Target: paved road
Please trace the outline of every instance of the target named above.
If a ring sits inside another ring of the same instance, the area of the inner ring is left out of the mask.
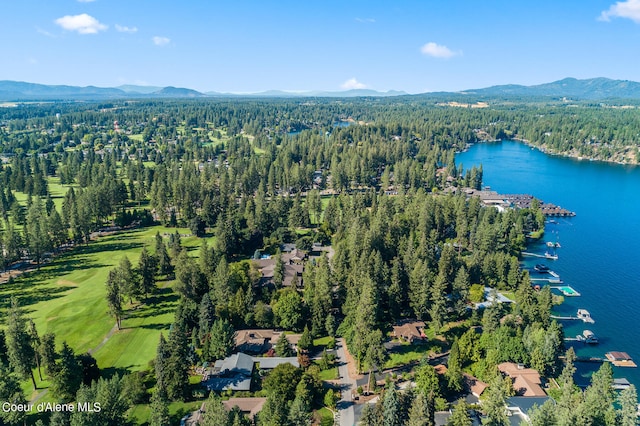
[[[342,396],[337,405],[339,422],[340,426],[355,426],[355,416],[352,398],[352,393],[355,388],[355,381],[351,379],[349,375],[346,355],[344,349],[346,345],[345,340],[341,338],[337,340],[336,350]]]

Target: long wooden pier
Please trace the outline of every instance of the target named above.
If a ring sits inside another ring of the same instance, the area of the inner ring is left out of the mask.
[[[550,317],[551,319],[562,320],[581,320],[586,323],[595,323],[595,322],[592,318],[588,317],[589,318],[584,318],[569,316],[561,316],[551,315]]]

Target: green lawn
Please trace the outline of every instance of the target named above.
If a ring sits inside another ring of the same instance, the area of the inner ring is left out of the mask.
[[[336,367],[331,367],[331,368],[321,371],[319,375],[320,379],[324,381],[329,381],[334,380],[338,378],[338,368]]]
[[[328,408],[324,407],[319,410],[315,410],[315,414],[319,420],[321,426],[331,426],[334,424],[334,420],[333,413]]]
[[[400,346],[395,348],[389,353],[389,358],[383,368],[391,368],[407,364],[416,361],[420,361],[424,356],[429,354],[432,350],[432,345],[428,344],[418,345],[413,345],[404,343]]]
[[[28,316],[34,320],[40,335],[49,332],[55,333],[58,347],[65,341],[78,353],[94,349],[103,341],[115,324],[114,319],[109,316],[105,299],[105,284],[108,272],[126,255],[135,266],[144,245],[153,251],[155,233],[175,233],[176,229],[155,226],[103,237],[85,246],[81,246],[59,256],[39,270],[18,278],[13,283],[0,286],[0,308],[7,308],[11,295],[16,295]],[[127,308],[122,330],[118,331],[98,350],[93,355],[98,361],[99,367],[109,373],[126,370],[131,371],[144,369],[155,355],[159,334],[167,331],[173,319],[173,312],[177,304],[178,296],[171,290],[170,283],[161,282],[157,292],[149,299],[148,304],[135,303]],[[194,237],[183,237],[183,245],[196,253],[202,241]],[[189,233],[188,229],[177,229],[182,235]]]
[[[191,402],[173,402],[169,404],[169,412],[172,419],[172,424],[180,424],[180,419],[186,415],[200,408],[203,401],[193,401]],[[139,425],[147,424],[150,416],[150,405],[147,404],[143,405],[137,405],[130,410],[129,418],[134,424]]]

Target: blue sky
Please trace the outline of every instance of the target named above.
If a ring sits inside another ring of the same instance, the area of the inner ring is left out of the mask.
[[[190,87],[200,91],[249,92],[268,90],[340,90],[347,88],[395,89],[413,93],[444,90],[462,90],[500,84],[539,84],[567,77],[585,78],[602,77],[640,81],[640,0],[548,0],[526,1],[503,0],[395,1],[301,1],[131,0],[4,0],[0,17],[0,80],[15,80],[49,84],[116,86],[123,84]]]

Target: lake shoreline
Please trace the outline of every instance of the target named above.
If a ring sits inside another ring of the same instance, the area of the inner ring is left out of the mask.
[[[566,152],[562,153],[553,151],[546,148],[545,145],[538,145],[526,139],[518,137],[514,137],[505,140],[517,141],[516,142],[522,143],[547,155],[571,159],[578,161],[598,162],[618,165],[635,167],[640,166],[640,162],[625,162],[617,161],[614,159],[609,160],[591,157],[585,157],[573,152]],[[482,140],[473,143],[469,143],[470,147],[476,143],[492,143],[503,142],[503,139],[490,139],[486,140]],[[462,152],[466,152],[469,147],[468,147]]]

